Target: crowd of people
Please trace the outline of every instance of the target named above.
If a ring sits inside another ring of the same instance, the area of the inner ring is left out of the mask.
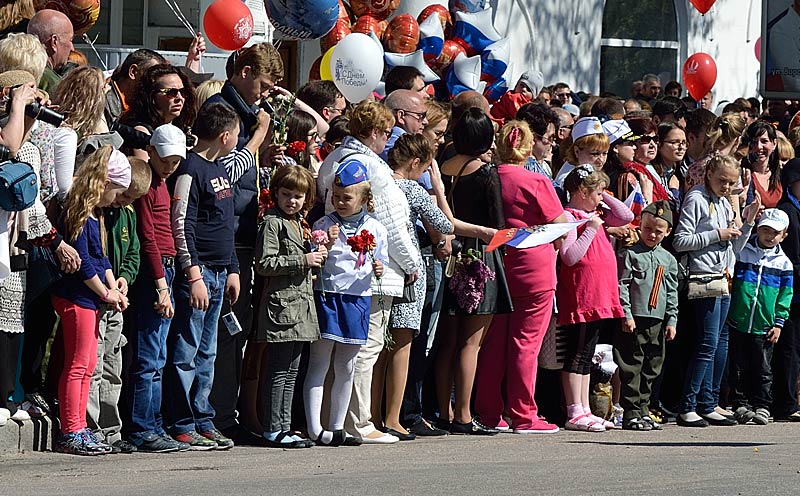
[[[794,274],[800,260],[800,120],[797,102],[740,98],[711,112],[712,94],[696,103],[674,80],[664,86],[651,74],[632,84],[631,96],[574,92],[566,82],[546,87],[540,71],[525,71],[512,91],[493,104],[473,90],[440,100],[414,67],[396,67],[385,75],[386,96],[348,103],[332,81],[310,81],[294,94],[278,86],[285,73],[280,55],[271,43],[256,44],[231,55],[223,82],[195,72],[205,48],[202,36],[192,41],[185,67],[173,66],[154,50],[136,49],[109,75],[87,64],[72,47],[72,26],[62,13],[42,9],[22,32],[0,39],[0,85],[6,108],[0,138],[10,162],[30,165],[39,191],[27,207],[0,215],[0,425],[46,415],[57,421],[53,450],[78,455],[230,449],[234,444],[286,448],[396,443],[424,436],[556,433],[560,431],[659,430],[666,421],[690,428],[800,420],[797,385],[800,361]],[[565,236],[529,247],[497,245],[499,239],[571,222]],[[53,105],[64,122],[30,111],[32,104]],[[605,408],[598,400],[604,383],[611,384]]]

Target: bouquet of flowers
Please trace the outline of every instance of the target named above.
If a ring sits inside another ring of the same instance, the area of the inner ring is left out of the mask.
[[[481,251],[470,249],[462,253],[449,284],[450,289],[456,294],[458,305],[465,311],[469,313],[473,312],[483,300],[485,296],[485,286],[487,280],[494,280],[496,276],[494,272],[483,262],[483,255]]]
[[[361,230],[361,232],[347,238],[346,242],[353,252],[357,254],[356,268],[363,266],[366,262],[367,256],[374,261],[373,253],[376,247],[375,236],[366,230]],[[384,328],[384,335],[386,346],[390,350],[394,343],[389,331],[385,326],[386,322],[385,313],[385,302],[381,286],[381,279],[377,276],[378,290],[378,302],[382,314],[381,327]]]
[[[294,141],[288,145],[286,153],[290,157],[294,159],[297,164],[301,165],[303,164],[304,154],[306,150],[307,144],[302,141]]]
[[[273,144],[280,145],[286,144],[287,134],[287,119],[294,107],[296,96],[290,93],[289,95],[279,94],[275,95],[272,99],[272,106],[274,109],[272,116],[272,120],[274,128],[273,137]]]
[[[258,216],[259,222],[265,216],[267,211],[275,206],[275,204],[272,198],[268,188],[263,188],[260,192],[258,201],[259,209]]]

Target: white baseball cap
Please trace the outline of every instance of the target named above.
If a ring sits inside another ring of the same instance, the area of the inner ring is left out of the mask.
[[[603,127],[600,121],[597,117],[583,117],[574,123],[571,135],[573,142],[585,136],[595,134],[605,134]]]
[[[758,223],[757,227],[767,226],[777,231],[783,231],[789,227],[790,221],[786,213],[776,208],[771,208],[765,210],[762,214]]]
[[[184,132],[174,125],[169,124],[165,124],[156,128],[153,133],[150,140],[150,144],[155,148],[157,153],[161,158],[165,158],[169,156],[179,156],[186,159],[186,136]]]

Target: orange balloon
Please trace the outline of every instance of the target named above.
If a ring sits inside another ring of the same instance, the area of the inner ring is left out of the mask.
[[[385,19],[393,13],[399,6],[401,0],[351,0],[350,3],[352,10],[357,17],[367,14],[379,19]]]
[[[459,53],[466,55],[466,51],[462,45],[452,40],[445,40],[442,51],[438,58],[428,63],[429,67],[441,76],[445,74],[447,70],[452,64]]]
[[[35,0],[34,5],[35,10],[51,9],[59,11],[65,14],[70,20],[73,26],[75,36],[80,36],[89,30],[96,22],[98,18],[100,10],[100,0]]]
[[[385,20],[379,20],[372,16],[368,15],[362,15],[352,27],[352,32],[356,32],[365,34],[369,34],[371,32],[375,33],[378,38],[382,39],[389,23]]]
[[[385,47],[388,52],[397,53],[413,53],[417,48],[420,36],[419,25],[416,20],[410,14],[401,14],[393,19],[388,25],[384,34],[383,41]]]
[[[323,56],[319,56],[313,63],[309,71],[309,81],[321,80],[320,70],[320,66]]]
[[[325,35],[320,40],[320,47],[323,54],[329,49],[334,46],[345,37],[351,33],[350,23],[349,19],[345,19],[339,18],[333,28]]]

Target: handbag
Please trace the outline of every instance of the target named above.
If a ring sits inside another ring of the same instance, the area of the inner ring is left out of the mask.
[[[29,164],[23,162],[9,161],[0,164],[0,208],[10,212],[16,212],[24,210],[32,206],[36,199],[39,192],[37,177],[33,169]]]
[[[35,246],[28,252],[28,258],[26,278],[26,290],[25,294],[26,306],[35,300],[42,294],[46,292],[51,286],[63,277],[58,261],[49,246],[42,247]]]
[[[460,258],[461,248],[462,250],[461,242],[455,239],[451,243],[451,253],[448,257],[445,267],[444,275],[446,278],[450,278],[454,275],[456,266]],[[454,178],[450,191],[447,197],[447,202],[451,210],[452,215],[455,217],[455,210],[453,200],[454,191],[457,184],[468,164],[474,160],[474,158],[470,158],[463,164],[458,173]]]
[[[730,295],[730,289],[728,275],[724,273],[712,274],[708,273],[706,274],[690,274],[688,278],[688,291],[687,298],[692,299],[709,298]]]
[[[405,284],[403,289],[403,293],[401,297],[393,300],[393,304],[398,304],[411,303],[416,301],[415,282],[410,284]]]

